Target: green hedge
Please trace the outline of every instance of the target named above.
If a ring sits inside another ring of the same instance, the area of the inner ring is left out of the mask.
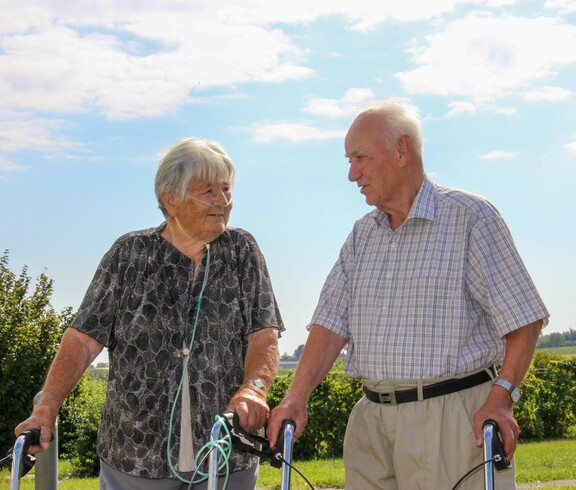
[[[361,382],[343,373],[332,372],[323,380],[310,397],[308,407],[308,423],[303,434],[294,447],[294,457],[299,460],[340,457],[342,453],[342,447],[347,420],[352,409],[358,399],[362,397]],[[292,380],[293,371],[286,375],[277,377],[270,390],[268,397],[268,403],[271,409],[278,405],[284,396]]]
[[[74,467],[73,476],[84,477],[97,476],[100,468],[100,461],[96,452],[96,441],[98,428],[104,404],[106,392],[106,382],[89,374],[85,374],[75,389],[65,402],[60,412],[59,423],[60,453],[62,457],[70,461]]]
[[[524,440],[531,439],[545,439],[565,436],[576,423],[576,357],[562,358],[543,353],[537,353],[522,386],[522,397],[515,409],[515,416],[521,428],[520,438]]]
[[[520,402],[515,408],[515,415],[521,428],[521,440],[564,437],[576,423],[576,358],[563,358],[537,353],[522,388],[523,395]],[[308,424],[304,433],[294,447],[294,459],[303,460],[341,457],[346,424],[351,410],[362,394],[360,381],[338,371],[332,371],[311,395],[308,408]],[[97,475],[99,462],[95,450],[97,429],[104,401],[106,382],[86,374],[62,409],[59,427],[63,453],[74,464],[76,476]],[[291,383],[293,370],[277,376],[268,394],[268,403],[272,409],[279,404]]]

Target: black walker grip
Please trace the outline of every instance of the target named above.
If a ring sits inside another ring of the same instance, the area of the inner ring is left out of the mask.
[[[277,440],[275,448],[273,451],[273,459],[270,465],[277,468],[280,468],[282,464],[282,460],[284,459],[283,451],[284,447],[284,440],[285,428],[288,424],[292,425],[292,426],[295,431],[296,426],[295,422],[289,419],[285,419],[282,423],[278,439]]]
[[[11,466],[12,465],[12,461],[15,456],[20,458],[19,471],[20,474],[15,477],[19,479],[27,474],[33,467],[36,461],[36,458],[28,453],[29,447],[40,444],[40,438],[41,432],[39,429],[31,428],[25,430],[17,436],[16,441],[21,440],[22,442],[20,447],[19,445],[20,454],[15,455],[14,451],[17,444],[8,450],[6,458],[2,460],[4,464]],[[51,441],[54,441],[54,432],[51,433]]]
[[[486,419],[483,424],[483,429],[487,425],[492,425],[494,434],[492,438],[492,454],[494,458],[494,466],[498,471],[507,469],[511,467],[511,464],[506,455],[504,449],[497,422],[491,419]]]

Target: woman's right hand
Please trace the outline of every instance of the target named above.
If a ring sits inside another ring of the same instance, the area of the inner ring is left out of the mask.
[[[47,405],[37,405],[29,418],[19,424],[15,429],[15,435],[18,437],[21,433],[27,429],[36,429],[40,430],[40,445],[34,445],[29,448],[28,453],[31,454],[36,454],[47,449],[49,447],[55,425],[58,412],[49,406]]]

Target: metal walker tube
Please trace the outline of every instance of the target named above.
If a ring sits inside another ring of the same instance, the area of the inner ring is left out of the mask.
[[[213,447],[210,454],[209,463],[209,469],[207,486],[207,490],[217,490],[218,486],[218,468],[219,450]],[[223,418],[218,418],[212,427],[210,440],[213,444],[220,439],[220,433],[223,426],[225,422]]]
[[[493,445],[493,439],[495,436],[494,429],[494,425],[490,423],[486,423],[483,428],[483,434],[484,442],[483,446],[484,450],[484,460],[486,463],[484,466],[484,470],[485,490],[494,490],[494,464],[492,460],[494,456],[492,451]]]
[[[295,427],[292,422],[286,422],[284,425],[284,436],[283,455],[286,462],[282,461],[281,487],[281,490],[289,490],[290,488],[291,467],[289,465],[292,461],[292,453],[294,433]]]
[[[20,478],[22,459],[26,438],[26,437],[22,435],[17,438],[15,443],[13,447],[12,460],[11,471],[10,490],[19,490],[20,486]]]
[[[58,419],[56,419],[53,435],[49,448],[36,455],[35,476],[35,490],[57,490],[58,484]],[[42,394],[42,390],[34,398],[34,405],[39,404]]]

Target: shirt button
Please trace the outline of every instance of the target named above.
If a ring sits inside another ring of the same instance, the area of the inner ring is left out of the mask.
[[[396,242],[392,242],[390,246],[392,247],[390,248],[396,248]]]
[[[382,308],[382,312],[384,313],[387,312],[388,309],[387,306],[383,306]]]
[[[392,278],[392,273],[387,273],[386,276],[387,280],[388,279]]]

